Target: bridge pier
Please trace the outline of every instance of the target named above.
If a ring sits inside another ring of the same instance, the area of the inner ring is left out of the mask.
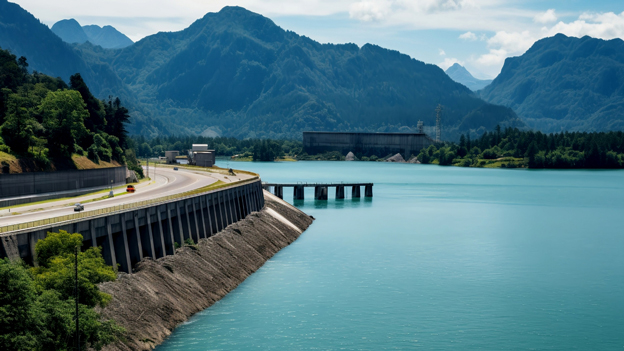
[[[306,189],[302,186],[294,186],[293,189],[293,196],[294,200],[304,200],[305,195],[304,194],[304,189]]]
[[[373,185],[366,185],[365,188],[365,197],[373,197]]]
[[[327,200],[328,198],[328,188],[325,186],[316,186],[315,189],[315,199],[318,200]]]
[[[345,198],[344,191],[344,186],[342,185],[337,185],[336,188],[336,199],[343,199]]]
[[[352,198],[359,198],[361,197],[360,192],[360,187],[359,185],[355,186],[356,185],[352,186]]]
[[[281,199],[283,199],[283,187],[281,186],[275,186],[274,189],[274,195],[280,198]]]

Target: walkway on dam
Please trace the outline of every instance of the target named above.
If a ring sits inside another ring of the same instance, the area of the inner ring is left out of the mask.
[[[373,197],[373,183],[263,183],[262,185],[264,189],[272,192],[276,196],[283,199],[283,187],[293,187],[293,198],[296,200],[303,200],[305,197],[305,193],[304,189],[307,187],[313,187],[315,190],[315,200],[328,200],[328,187],[335,187],[336,191],[335,199],[345,199],[345,187],[352,187],[352,198],[361,198],[361,187],[365,187],[365,197]]]
[[[89,211],[130,204],[165,196],[178,194],[213,184],[218,181],[229,183],[253,178],[253,176],[245,173],[239,173],[235,176],[223,173],[181,168],[177,172],[168,167],[156,167],[156,181],[138,184],[136,193],[127,193],[121,192],[123,195],[84,204],[84,211]],[[43,203],[20,206],[9,211],[3,211],[0,215],[0,227],[74,214],[73,204],[106,196],[106,192],[97,194],[85,195],[65,199],[53,200]],[[150,176],[153,176],[154,168],[150,166]]]

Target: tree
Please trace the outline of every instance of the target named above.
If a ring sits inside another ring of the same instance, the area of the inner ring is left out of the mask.
[[[84,122],[86,128],[92,132],[96,133],[99,132],[103,132],[106,126],[105,112],[101,101],[94,97],[79,73],[76,73],[70,77],[70,88],[79,92],[86,106],[89,115]],[[82,146],[87,148],[87,145]]]
[[[74,248],[82,246],[82,236],[78,234],[71,234],[65,231],[61,231],[57,233],[48,233],[47,237],[36,244],[36,252],[40,266],[32,269],[36,284],[41,290],[56,290],[62,299],[73,298],[75,281],[74,272]],[[97,284],[108,281],[114,281],[117,277],[112,267],[106,265],[98,247],[92,247],[78,254],[78,275],[79,303],[92,307],[99,305],[104,305],[110,300],[110,296],[99,291]]]
[[[41,333],[44,326],[41,323],[41,314],[37,304],[37,294],[31,277],[26,268],[21,263],[11,262],[6,258],[0,261],[0,344],[4,350],[31,350],[36,349],[37,344],[37,340]]]
[[[25,154],[33,143],[37,143],[35,131],[41,129],[39,124],[26,107],[27,99],[16,94],[10,94],[7,103],[7,114],[4,122],[1,127],[1,135],[5,143],[17,154]]]
[[[88,117],[88,112],[80,94],[75,91],[57,91],[55,92],[49,92],[39,107],[39,112],[43,117],[43,124],[47,132],[50,154],[54,157],[70,158],[76,149],[75,143],[88,133],[83,121]]]

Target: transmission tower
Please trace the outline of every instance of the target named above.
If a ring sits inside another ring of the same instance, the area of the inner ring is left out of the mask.
[[[417,127],[418,133],[423,134],[424,132],[424,125],[423,121],[419,120],[417,123]]]
[[[439,104],[438,105],[435,110],[436,112],[436,142],[441,142],[441,131],[442,125],[441,127],[442,120],[441,122],[443,106]]]

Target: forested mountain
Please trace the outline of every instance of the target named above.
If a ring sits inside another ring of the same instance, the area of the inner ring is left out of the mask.
[[[64,41],[71,44],[75,43],[80,44],[84,43],[88,41],[95,45],[110,49],[127,47],[133,44],[133,41],[110,25],[102,27],[94,25],[81,26],[75,19],[72,19],[59,21],[52,26],[51,30]]]
[[[64,42],[45,25],[18,5],[4,0],[0,0],[0,48],[8,50],[18,57],[23,56],[28,57],[29,70],[44,73],[50,76],[62,78],[65,82],[69,82],[69,76],[79,72],[94,94],[99,97],[104,98],[110,95],[124,97],[124,101],[128,101],[130,97],[117,75],[113,72],[108,64],[99,62],[93,58],[87,65],[81,54],[70,45]]]
[[[448,76],[455,81],[464,85],[473,91],[477,91],[482,89],[488,85],[493,81],[491,80],[481,80],[474,77],[466,68],[459,64],[455,63],[445,71]]]
[[[365,46],[320,44],[308,38],[280,28],[269,19],[239,7],[227,7],[217,13],[209,13],[181,32],[155,34],[123,49],[109,50],[88,43],[71,46],[63,42],[45,26],[17,5],[0,0],[0,45],[18,55],[28,56],[32,68],[66,79],[73,73],[79,72],[97,97],[120,96],[131,110],[133,117],[131,132],[148,135],[167,134],[195,134],[246,137],[301,138],[302,130],[351,131],[410,131],[422,119],[428,127],[434,125],[436,105],[443,105],[444,139],[453,139],[470,130],[478,134],[499,124],[503,126],[523,126],[511,109],[485,103],[464,86],[453,81],[438,66],[426,64],[399,53],[372,45]],[[38,30],[36,38],[29,36]]]
[[[554,37],[543,39],[535,43],[524,55],[507,59],[500,74],[490,85],[480,92],[482,97],[492,103],[511,107],[530,127],[547,132],[570,131],[595,131],[624,130],[624,41],[617,39],[607,41],[588,37],[574,38],[559,34]]]
[[[320,44],[308,38],[280,28],[269,19],[239,7],[226,7],[218,13],[210,13],[183,31],[172,33],[158,33],[120,51],[108,52],[98,57],[109,63],[140,100],[149,102],[163,121],[172,120],[193,132],[208,135],[222,134],[243,137],[300,138],[302,130],[361,130],[396,131],[413,129],[420,118],[427,125],[433,125],[437,103],[444,105],[445,137],[453,138],[470,126],[475,130],[493,128],[496,124],[522,125],[511,110],[486,104],[465,87],[451,80],[439,67],[421,62],[402,54],[372,45],[365,46]],[[80,46],[84,53],[95,56],[89,47]]]

